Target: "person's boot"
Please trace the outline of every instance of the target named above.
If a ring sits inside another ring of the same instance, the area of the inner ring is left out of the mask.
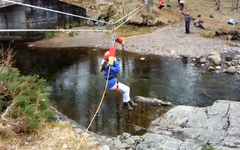
[[[128,102],[123,104],[127,107],[128,110],[133,110],[133,108],[132,108],[130,103]]]
[[[131,99],[129,102],[132,107],[134,107],[138,106],[136,102],[135,104]]]

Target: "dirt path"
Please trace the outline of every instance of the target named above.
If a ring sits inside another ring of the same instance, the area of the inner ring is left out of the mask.
[[[183,23],[165,27],[157,29],[151,34],[129,37],[124,38],[125,42],[125,50],[127,51],[134,52],[142,54],[153,54],[167,56],[174,56],[174,57],[183,55],[188,56],[196,57],[209,54],[212,52],[220,52],[218,53],[231,52],[235,51],[240,50],[240,47],[235,47],[229,46],[228,42],[217,38],[213,39],[209,39],[199,36],[200,29],[197,28],[192,25],[191,28],[191,34],[184,34],[184,28]],[[111,35],[107,35],[106,33],[102,32],[80,32],[77,36],[71,37],[64,35],[56,37],[46,40],[39,41],[32,43],[35,47],[93,47],[108,48],[111,44]],[[118,43],[117,49],[121,49],[121,47]]]

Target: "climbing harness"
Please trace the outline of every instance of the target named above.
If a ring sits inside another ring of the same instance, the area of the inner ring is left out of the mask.
[[[117,80],[116,92],[117,94],[119,91],[119,82]]]

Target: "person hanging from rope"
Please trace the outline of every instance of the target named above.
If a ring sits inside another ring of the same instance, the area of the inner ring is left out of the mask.
[[[116,43],[116,42],[122,45],[122,50],[124,50],[124,39],[121,37],[115,36],[113,33],[112,38],[112,40],[115,45]]]
[[[114,45],[112,45],[109,49],[109,51],[105,52],[104,57],[104,61],[103,59],[102,65],[101,72],[103,72],[103,75],[106,80],[107,80],[109,67],[110,67],[109,77],[108,80],[108,84],[107,88],[108,88],[111,90],[116,90],[116,92],[120,92],[122,94],[124,106],[126,106],[128,110],[132,110],[134,109],[132,108],[137,106],[137,104],[133,102],[130,98],[130,88],[126,85],[120,82],[118,82],[117,78],[117,74],[121,73],[120,72],[120,69],[119,64],[115,56],[115,59],[112,66],[111,64],[110,66],[109,61],[110,53],[111,49],[115,49]]]

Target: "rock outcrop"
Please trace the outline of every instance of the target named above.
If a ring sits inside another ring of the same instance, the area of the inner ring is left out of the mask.
[[[154,150],[164,149],[165,150],[200,150],[204,147],[208,147],[210,146],[215,149],[228,150],[240,149],[240,139],[239,141],[240,133],[240,102],[231,101],[223,100],[217,100],[212,106],[206,107],[178,106],[171,109],[165,114],[159,118],[153,121],[148,129],[148,132],[142,136],[132,136],[126,133],[124,133],[117,137],[108,139],[112,145],[118,149]]]
[[[108,138],[110,137],[101,136],[91,132],[84,132],[84,129],[73,121],[69,121],[75,129],[76,127],[76,132],[83,135],[90,140],[95,140],[97,145],[99,146],[101,150],[122,150],[126,149],[131,150],[161,150],[159,149],[168,150],[201,150],[205,147],[212,147],[212,149],[221,150],[236,150],[240,149],[240,102],[235,101],[221,100],[217,100],[212,106],[206,107],[200,107],[184,106],[182,105],[173,107],[165,114],[155,120],[151,122],[151,124],[144,135],[140,136],[136,135],[132,135],[128,133],[124,133],[115,137]]]

